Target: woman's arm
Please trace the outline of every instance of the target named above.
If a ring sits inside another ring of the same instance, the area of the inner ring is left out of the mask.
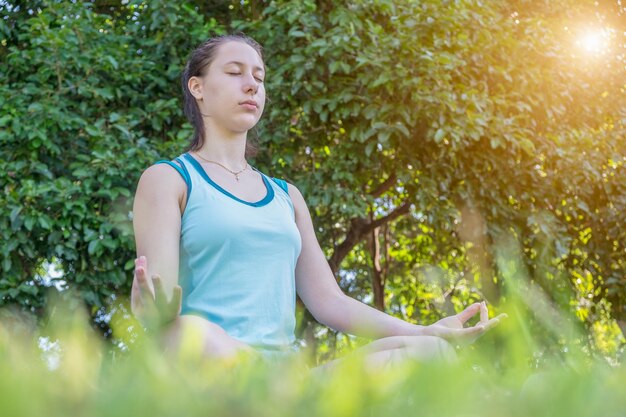
[[[181,217],[185,207],[187,187],[185,182],[173,168],[165,164],[150,166],[141,176],[136,191],[133,210],[133,218],[137,255],[135,274],[131,296],[131,305],[134,313],[145,317],[156,314],[160,317],[161,325],[165,325],[164,333],[171,340],[165,341],[169,345],[177,345],[181,334],[181,329],[190,326],[204,333],[205,344],[204,348],[207,355],[221,357],[236,353],[240,349],[251,349],[249,346],[231,337],[218,325],[198,316],[180,316],[180,288],[178,284],[179,250],[181,227]],[[169,304],[170,308],[163,308]]]
[[[338,285],[327,261],[317,241],[309,211],[301,194],[295,186],[289,184],[289,193],[295,208],[296,223],[302,237],[302,250],[296,268],[296,284],[298,294],[315,319],[321,323],[341,332],[372,338],[395,336],[430,335],[453,339],[464,338],[474,338],[497,323],[499,318],[489,320],[486,313],[486,306],[478,302],[457,315],[446,318],[430,326],[422,326],[409,323],[384,313],[344,294]],[[474,327],[463,328],[463,323],[481,311],[481,321]]]
[[[145,268],[145,275],[151,278],[156,275],[160,275],[164,290],[168,300],[172,295],[173,289],[178,284],[179,246],[181,227],[181,214],[184,209],[184,203],[187,190],[185,182],[173,168],[165,164],[158,164],[150,167],[143,173],[138,183],[133,206],[133,224],[136,244],[137,258],[146,257],[149,262],[138,266]],[[151,281],[147,280],[149,287],[153,290]]]

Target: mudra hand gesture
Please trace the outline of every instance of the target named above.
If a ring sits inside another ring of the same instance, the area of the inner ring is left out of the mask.
[[[181,311],[182,295],[182,289],[178,285],[174,287],[172,297],[168,300],[160,275],[153,275],[150,281],[148,278],[147,267],[147,260],[145,256],[141,256],[135,260],[135,270],[131,293],[131,307],[132,311],[144,326],[151,330],[159,330],[174,321]]]
[[[484,301],[479,303],[474,303],[459,313],[442,319],[427,327],[427,331],[428,335],[441,337],[454,344],[468,344],[473,342],[484,333],[498,324],[502,319],[508,316],[505,314],[501,314],[494,318],[489,319],[488,309]],[[467,321],[480,312],[480,319],[478,323],[473,326],[469,327],[464,326]]]

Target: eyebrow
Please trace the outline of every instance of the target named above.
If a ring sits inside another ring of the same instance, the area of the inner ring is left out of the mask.
[[[226,66],[230,64],[235,64],[239,66],[246,66],[246,64],[238,61],[232,61],[228,62],[224,65]],[[261,67],[257,66],[255,66],[254,69],[254,71],[260,71],[265,72],[265,69]]]

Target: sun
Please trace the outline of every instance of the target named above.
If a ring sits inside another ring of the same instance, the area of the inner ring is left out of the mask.
[[[599,54],[605,52],[608,48],[608,35],[606,31],[597,29],[595,30],[590,30],[583,33],[581,35],[577,42],[578,45],[586,52],[590,54]]]
[[[587,33],[582,37],[581,42],[582,46],[586,51],[591,52],[597,52],[601,50],[603,45],[603,41],[601,33]]]

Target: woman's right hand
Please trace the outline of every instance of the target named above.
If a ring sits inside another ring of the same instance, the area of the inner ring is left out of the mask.
[[[178,285],[174,287],[171,299],[169,301],[167,296],[160,276],[155,274],[149,281],[148,276],[147,260],[145,256],[141,256],[135,260],[135,270],[131,293],[131,310],[145,327],[152,330],[159,330],[173,322],[180,313],[182,302],[182,289]]]

